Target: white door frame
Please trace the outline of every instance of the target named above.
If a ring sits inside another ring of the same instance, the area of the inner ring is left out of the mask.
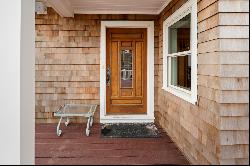
[[[154,21],[101,21],[101,29],[100,58],[100,123],[143,123],[154,122],[155,117],[154,116]],[[106,115],[106,29],[108,28],[147,28],[147,114],[145,115]]]

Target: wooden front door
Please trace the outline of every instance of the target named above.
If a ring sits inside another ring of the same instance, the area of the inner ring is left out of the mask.
[[[147,110],[146,106],[147,106],[147,65],[147,29],[119,28],[111,28],[107,30],[107,43],[106,66],[107,71],[106,80],[107,78],[106,87],[106,113],[109,115],[121,114],[125,115],[130,114],[146,114]]]

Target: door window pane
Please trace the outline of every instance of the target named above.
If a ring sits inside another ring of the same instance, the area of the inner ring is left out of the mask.
[[[121,55],[121,88],[132,88],[133,70],[133,63],[132,54],[132,50],[128,50],[129,49],[125,50],[122,50]]]

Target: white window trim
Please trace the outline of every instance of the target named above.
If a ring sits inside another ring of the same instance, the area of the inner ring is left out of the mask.
[[[197,100],[197,0],[189,0],[173,14],[169,17],[163,22],[163,85],[162,89],[166,90],[168,92],[189,102],[193,104],[196,104]],[[191,52],[187,51],[187,52],[176,53],[172,54],[168,54],[168,28],[172,25],[177,22],[190,13],[191,13]],[[169,84],[169,74],[168,57],[173,57],[184,54],[188,54],[186,53],[191,53],[191,91],[186,90],[182,88],[175,86]]]

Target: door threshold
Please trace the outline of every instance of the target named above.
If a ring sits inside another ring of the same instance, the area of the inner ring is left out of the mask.
[[[154,119],[156,119],[152,116],[144,115],[139,114],[141,115],[107,115],[103,117],[101,117],[100,122],[101,123],[154,123]]]

